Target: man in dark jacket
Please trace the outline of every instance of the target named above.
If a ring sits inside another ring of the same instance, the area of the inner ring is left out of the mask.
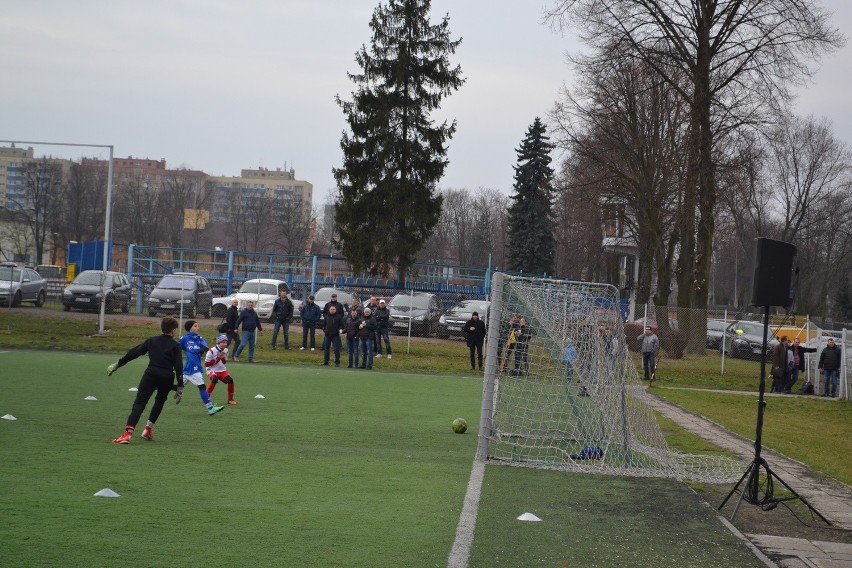
[[[796,337],[789,349],[793,359],[793,366],[789,377],[785,386],[784,393],[791,394],[793,385],[797,382],[799,373],[805,371],[805,353],[815,353],[817,348],[809,348],[800,345],[800,339]],[[805,390],[803,384],[802,392]]]
[[[358,336],[360,341],[361,349],[361,369],[371,369],[373,362],[373,340],[377,327],[376,319],[372,316],[372,312],[369,308],[365,308],[363,314],[363,320],[359,326]]]
[[[392,359],[392,351],[389,336],[389,328],[390,312],[386,305],[385,299],[378,302],[378,308],[374,310],[371,306],[372,312],[377,324],[375,349],[377,358],[381,358],[382,354],[382,339],[384,339],[388,359]]]
[[[778,344],[773,348],[772,357],[772,366],[771,371],[772,381],[772,385],[770,389],[770,393],[774,392],[779,393],[783,391],[784,386],[787,382],[789,373],[788,358],[788,349],[789,345],[787,336],[782,336]]]
[[[464,331],[466,342],[470,352],[470,357],[471,371],[476,369],[475,363],[478,358],[479,369],[483,370],[483,357],[482,350],[485,338],[486,330],[484,322],[480,320],[478,312],[473,312],[471,319],[467,321],[464,327]],[[475,353],[477,357],[475,360]]]
[[[819,359],[818,367],[824,374],[824,388],[823,397],[837,397],[839,378],[839,372],[841,361],[841,348],[836,345],[833,338],[828,338],[827,345],[823,350]]]
[[[277,339],[279,328],[283,328],[284,349],[289,351],[289,327],[292,320],[294,309],[293,303],[288,297],[288,293],[286,289],[280,289],[279,296],[274,303],[272,312],[275,320],[271,344],[272,349],[276,349]]]
[[[301,305],[299,309],[301,316],[303,331],[303,341],[301,350],[308,348],[308,337],[310,334],[310,350],[315,352],[315,332],[317,323],[322,315],[319,306],[316,305],[314,296],[309,296],[308,300]]]
[[[359,367],[359,344],[358,333],[360,329],[360,325],[363,320],[361,315],[359,315],[356,309],[352,309],[348,317],[345,322],[345,326],[347,342],[348,362],[348,368],[353,368],[353,362],[355,367]]]
[[[525,317],[521,316],[517,324],[516,335],[517,342],[515,347],[514,362],[514,374],[521,375],[525,375],[528,371],[528,357],[529,345],[532,335],[532,330]]]
[[[347,308],[343,304],[338,301],[338,296],[336,293],[332,293],[329,301],[325,305],[322,309],[322,315],[320,319],[325,319],[328,315],[329,311],[332,306],[335,307],[337,313],[345,318],[348,312]],[[359,314],[361,311],[359,308]]]
[[[237,298],[233,298],[229,307],[226,313],[225,324],[226,322],[226,333],[228,337],[228,343],[227,347],[230,348],[231,343],[233,340],[235,346],[239,345],[241,339],[237,329],[236,323],[239,316],[239,308],[238,310],[239,301]]]
[[[254,309],[254,302],[248,301],[245,308],[241,311],[234,327],[239,328],[242,324],[242,340],[234,352],[233,360],[238,363],[239,357],[247,343],[249,348],[249,352],[248,359],[249,363],[254,363],[254,351],[256,340],[256,334],[262,333],[262,328],[259,316]]]
[[[341,313],[338,313],[335,306],[331,306],[324,320],[324,331],[325,337],[323,343],[323,365],[329,365],[330,351],[333,347],[335,359],[335,366],[339,366],[340,362],[340,352],[341,348],[340,333],[343,322],[343,317]]]

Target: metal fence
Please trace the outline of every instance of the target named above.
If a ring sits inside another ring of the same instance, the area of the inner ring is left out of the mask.
[[[463,300],[487,301],[490,289],[490,267],[472,267],[419,263],[412,266],[402,287],[397,280],[353,272],[346,259],[338,256],[307,256],[215,250],[179,249],[130,245],[125,254],[113,251],[111,269],[127,275],[131,284],[131,293],[128,312],[134,314],[150,313],[149,297],[153,289],[164,276],[180,272],[194,273],[205,278],[211,286],[214,300],[222,301],[238,291],[246,281],[261,278],[275,279],[285,283],[296,306],[324,288],[331,288],[356,296],[362,303],[374,296],[389,303],[397,294],[415,292],[434,296],[436,308],[429,315],[428,335],[442,335],[446,330],[438,325],[439,317]],[[67,284],[67,280],[54,278],[48,281],[47,308],[63,308],[62,294]],[[224,313],[224,302],[221,309],[213,309],[211,316],[218,318]],[[196,313],[196,317],[205,317],[207,313]],[[90,307],[94,316],[97,304]]]
[[[739,312],[724,310],[701,310],[647,305],[637,307],[636,314],[642,316],[634,321],[625,323],[625,333],[629,348],[634,351],[640,350],[640,337],[646,324],[655,329],[661,344],[662,358],[707,357],[716,359],[720,375],[724,375],[732,359],[754,360],[757,374],[763,346],[763,326],[764,314],[759,312]],[[811,382],[817,395],[824,393],[824,381],[818,369],[818,360],[830,336],[842,350],[843,358],[841,365],[838,397],[850,400],[849,380],[852,367],[852,333],[845,327],[838,330],[825,330],[807,315],[771,314],[767,350],[767,361],[771,361],[772,350],[782,336],[786,336],[791,340],[798,338],[803,346],[818,349],[815,353],[805,354],[805,369],[794,388],[798,390],[804,382]]]

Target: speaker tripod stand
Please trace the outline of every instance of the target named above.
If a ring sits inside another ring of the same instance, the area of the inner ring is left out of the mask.
[[[830,522],[771,469],[765,459],[761,456],[763,419],[765,406],[766,360],[766,352],[768,341],[770,306],[765,306],[758,406],[755,446],[755,455],[753,460],[742,476],[717,509],[722,509],[735,492],[740,494],[730,518],[733,522],[743,501],[760,507],[764,510],[771,510],[784,501],[799,500],[804,504],[828,526],[832,526]],[[774,481],[778,480],[793,496],[778,498],[773,496]],[[765,482],[762,487],[760,482],[761,470],[763,470]],[[745,487],[740,487],[745,481]]]

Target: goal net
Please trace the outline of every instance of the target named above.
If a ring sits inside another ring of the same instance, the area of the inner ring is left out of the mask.
[[[624,334],[617,290],[611,285],[507,276],[498,272],[492,280],[486,367],[478,458],[500,463],[622,475],[662,477],[721,483],[737,480],[745,465],[725,457],[684,455],[670,450],[652,411],[643,400],[649,396],[629,355]]]

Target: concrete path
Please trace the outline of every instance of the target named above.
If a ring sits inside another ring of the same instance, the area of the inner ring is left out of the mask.
[[[835,480],[828,482],[823,478],[818,479],[806,465],[764,447],[761,453],[773,471],[836,527],[852,530],[852,488]],[[852,544],[811,541],[805,539],[749,534],[748,538],[763,552],[773,558],[779,559],[777,566],[785,568],[852,568]],[[737,455],[747,464],[754,460],[754,441],[742,437],[705,418],[685,410],[654,395],[654,390],[667,387],[657,387],[648,390],[649,395],[647,401],[650,407],[687,430]],[[715,391],[730,394],[740,394],[756,397],[755,393],[742,393],[730,391]],[[799,396],[795,395],[765,395],[770,396]],[[738,498],[736,493],[731,499]]]

